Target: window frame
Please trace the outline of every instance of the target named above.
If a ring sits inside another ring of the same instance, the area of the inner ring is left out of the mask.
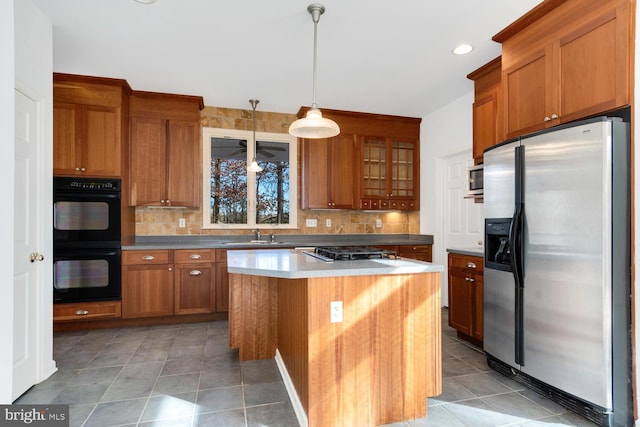
[[[220,128],[202,127],[202,202],[202,229],[221,230],[268,228],[266,229],[297,229],[298,197],[298,159],[297,152],[298,148],[297,137],[284,133],[256,132],[256,140],[276,142],[289,144],[289,224],[255,224],[256,204],[256,173],[247,171],[247,185],[248,193],[247,197],[248,219],[248,224],[211,224],[211,206],[210,201],[211,179],[211,138],[225,138],[243,139],[247,141],[247,166],[251,161],[253,156],[255,143],[253,139],[253,131],[249,130],[226,129]]]

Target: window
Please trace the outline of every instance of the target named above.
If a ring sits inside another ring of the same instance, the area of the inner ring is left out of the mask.
[[[252,159],[254,151],[253,132],[210,128],[203,128],[203,198],[203,228],[255,228],[261,226],[268,228],[297,228],[297,139],[292,135],[256,132],[257,145],[256,160],[263,170],[256,173],[247,171],[247,166]]]

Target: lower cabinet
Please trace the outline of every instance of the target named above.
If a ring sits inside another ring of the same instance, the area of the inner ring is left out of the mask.
[[[423,261],[430,262],[432,261],[432,245],[399,245],[398,248],[398,255],[402,257]]]
[[[204,249],[181,249],[177,250],[137,250],[123,251],[122,286],[122,318],[153,317],[224,312],[228,311],[228,276],[226,270],[226,250]]]
[[[122,287],[122,318],[155,317],[173,315],[174,311],[174,279],[173,250],[153,250],[151,251],[123,251],[122,258],[122,276],[123,280]]]
[[[483,261],[482,257],[450,253],[448,257],[448,290],[449,306],[448,311],[449,325],[457,330],[458,336],[481,347],[483,339]]]
[[[98,301],[97,302],[65,303],[53,304],[53,322],[59,322],[93,320],[114,319],[121,318],[121,301]]]

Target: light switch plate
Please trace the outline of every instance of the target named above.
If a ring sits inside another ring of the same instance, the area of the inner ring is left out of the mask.
[[[376,218],[375,223],[376,228],[380,228],[382,227],[382,223],[381,219],[377,219]]]
[[[179,221],[179,228],[185,228],[186,226],[186,222],[184,218],[180,218]]]
[[[309,227],[317,227],[317,219],[306,219],[306,226]]]
[[[329,217],[328,219],[326,219],[325,223],[326,227],[331,227],[332,225],[332,221]]]

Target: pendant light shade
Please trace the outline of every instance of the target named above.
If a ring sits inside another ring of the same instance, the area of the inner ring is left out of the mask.
[[[338,124],[331,120],[323,117],[321,112],[316,103],[316,80],[317,58],[317,26],[320,16],[325,12],[325,7],[319,4],[310,4],[306,10],[311,14],[314,25],[314,39],[313,62],[313,102],[310,109],[304,118],[299,119],[292,123],[289,129],[289,133],[294,136],[301,138],[312,139],[329,138],[337,135],[341,132]]]
[[[252,172],[259,172],[263,170],[258,164],[256,160],[257,145],[256,134],[256,130],[255,113],[256,107],[259,102],[259,100],[250,99],[249,101],[252,106],[253,112],[252,116],[253,120],[253,156],[252,161],[248,167],[247,166],[247,171]]]

